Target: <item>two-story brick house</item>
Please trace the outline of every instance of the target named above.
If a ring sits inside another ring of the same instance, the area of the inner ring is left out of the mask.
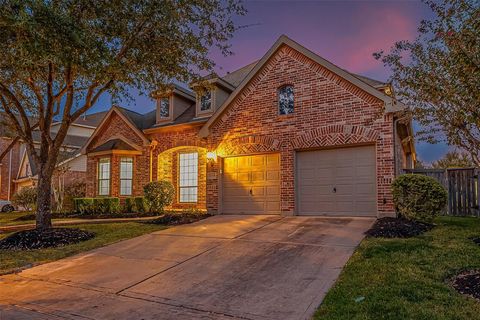
[[[82,150],[87,156],[87,195],[125,197],[142,195],[143,186],[150,181],[166,179],[172,182],[177,192],[172,208],[194,207],[218,214],[271,214],[383,216],[394,213],[390,185],[398,169],[413,166],[415,154],[410,121],[398,121],[406,114],[406,107],[395,99],[388,84],[352,74],[336,66],[283,35],[260,60],[222,77],[211,76],[201,83],[191,84],[192,91],[174,85],[171,90],[156,93],[157,109],[145,114],[140,114],[115,106],[108,112]]]

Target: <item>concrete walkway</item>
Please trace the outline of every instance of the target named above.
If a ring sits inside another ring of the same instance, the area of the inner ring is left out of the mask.
[[[309,319],[338,276],[341,270],[363,237],[363,232],[371,226],[373,219],[347,218],[250,216],[216,216],[193,224],[168,229],[121,242],[72,257],[26,270],[18,274],[0,277],[0,319],[176,319]]]

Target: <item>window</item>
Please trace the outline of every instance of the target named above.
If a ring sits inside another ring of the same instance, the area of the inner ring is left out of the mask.
[[[160,99],[160,107],[159,105],[160,111],[160,117],[163,118],[168,118],[170,113],[170,109],[169,98],[167,97]]]
[[[110,193],[110,159],[108,158],[103,158],[99,160],[98,165],[98,195],[109,195]]]
[[[211,110],[212,102],[212,100],[211,91],[206,91],[200,98],[200,111],[207,111]]]
[[[122,157],[120,161],[120,195],[131,195],[132,193],[133,177],[133,158],[129,157]]]
[[[180,153],[179,156],[179,202],[197,202],[198,182],[198,153]]]
[[[290,114],[294,112],[294,93],[293,86],[291,86],[287,85],[280,88],[278,92],[278,96],[279,112],[280,115],[285,115]]]

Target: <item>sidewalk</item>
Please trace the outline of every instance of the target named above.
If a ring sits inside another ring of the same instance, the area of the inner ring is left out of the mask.
[[[154,216],[152,217],[125,218],[116,218],[94,219],[74,219],[54,221],[52,222],[53,226],[66,226],[80,224],[94,224],[115,223],[134,222],[151,220],[157,218]],[[34,223],[30,223],[28,224],[14,225],[4,226],[0,226],[0,234],[26,230],[32,229],[36,228]]]

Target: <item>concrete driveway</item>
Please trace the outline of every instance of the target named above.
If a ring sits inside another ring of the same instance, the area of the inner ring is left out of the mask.
[[[176,227],[121,242],[68,258],[29,269],[18,274],[0,277],[0,319],[194,319],[309,319],[330,287],[374,220],[366,218],[284,217],[266,216],[215,216],[194,224]]]

